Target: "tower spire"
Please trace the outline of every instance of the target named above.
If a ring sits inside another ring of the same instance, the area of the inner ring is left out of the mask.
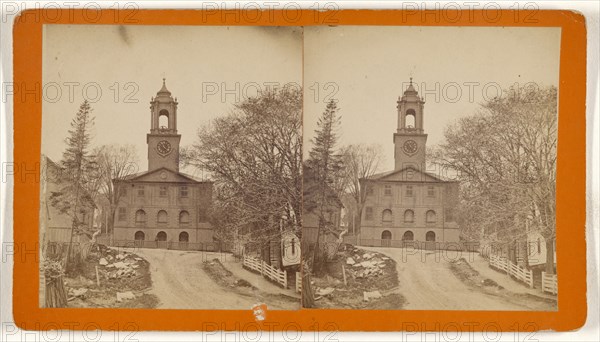
[[[413,78],[410,77],[409,85],[397,102],[398,118],[398,127],[397,131],[394,135],[395,153],[395,169],[401,169],[409,165],[419,168],[424,167],[425,161],[425,147],[427,136],[424,131],[424,101],[419,95],[413,84]]]
[[[171,96],[171,92],[166,88],[166,79],[163,77],[162,87],[151,101],[150,105],[151,115],[151,123],[150,132],[147,136],[149,170],[154,170],[161,167],[165,167],[178,172],[178,168],[180,136],[177,132],[177,101]]]

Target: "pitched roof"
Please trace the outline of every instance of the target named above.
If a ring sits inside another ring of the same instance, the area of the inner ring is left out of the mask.
[[[401,169],[395,170],[379,173],[363,179],[370,180],[390,180],[412,182],[456,182],[456,181],[443,176],[423,171],[418,169],[413,166],[408,166]],[[403,173],[407,173],[409,172],[413,172],[417,174],[412,174],[407,177],[401,177],[401,179],[394,179],[393,175],[400,175]]]
[[[143,180],[150,181],[177,181],[177,178],[181,178],[181,179],[186,181],[198,183],[207,182],[196,178],[190,175],[181,172],[177,172],[164,167],[153,170],[147,171],[132,174],[118,180],[121,181],[145,181]],[[161,180],[163,179],[156,180],[152,180],[150,176],[159,172],[165,172],[172,177],[170,180]]]

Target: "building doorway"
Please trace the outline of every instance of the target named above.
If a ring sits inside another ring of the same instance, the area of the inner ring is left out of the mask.
[[[143,247],[143,242],[145,239],[145,233],[142,231],[137,231],[134,235],[134,246],[137,247]]]
[[[158,233],[155,240],[157,244],[157,248],[167,248],[167,234],[163,231],[162,231]]]
[[[436,245],[435,240],[436,242],[436,236],[435,232],[431,231],[428,231],[426,234],[426,243],[425,243],[427,251],[428,250],[435,250]]]
[[[436,237],[435,232],[431,231],[430,231],[426,233],[426,241],[430,242],[434,242],[436,241]]]
[[[386,230],[382,232],[381,237],[382,243],[382,247],[389,247],[391,246],[391,242],[392,236],[391,232],[387,230]]]
[[[182,249],[187,250],[189,239],[189,234],[186,232],[181,232],[179,235],[179,249]]]
[[[185,243],[189,242],[189,234],[186,232],[181,232],[179,235],[179,242],[187,242]]]
[[[403,234],[402,239],[402,247],[404,248],[409,247],[413,247],[414,245],[414,233],[411,231],[407,231]]]

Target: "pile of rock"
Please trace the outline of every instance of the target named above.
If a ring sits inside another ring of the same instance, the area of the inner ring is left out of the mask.
[[[99,265],[104,267],[104,273],[108,279],[114,279],[126,277],[128,278],[136,276],[139,273],[135,270],[141,266],[137,263],[143,259],[136,257],[129,253],[125,252],[120,253],[112,249],[108,249],[106,257],[99,260]]]
[[[390,259],[377,253],[370,253],[358,254],[359,250],[355,248],[353,256],[346,258],[346,264],[351,266],[348,270],[351,275],[358,279],[376,277],[385,274],[384,270],[389,260]]]

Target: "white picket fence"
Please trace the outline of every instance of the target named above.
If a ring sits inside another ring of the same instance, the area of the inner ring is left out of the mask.
[[[296,272],[296,292],[301,293],[302,291],[302,277],[301,272]]]
[[[259,259],[247,256],[244,256],[243,263],[244,266],[255,271],[277,283],[281,285],[285,288],[287,288],[287,271],[281,271],[263,261]]]
[[[558,291],[557,284],[557,275],[553,274],[547,274],[546,272],[542,272],[542,291],[545,292],[551,293],[555,295],[556,295]]]
[[[517,265],[512,262],[506,258],[501,257],[493,255],[490,255],[490,266],[497,269],[502,271],[512,276],[521,281],[533,289],[533,272]]]

